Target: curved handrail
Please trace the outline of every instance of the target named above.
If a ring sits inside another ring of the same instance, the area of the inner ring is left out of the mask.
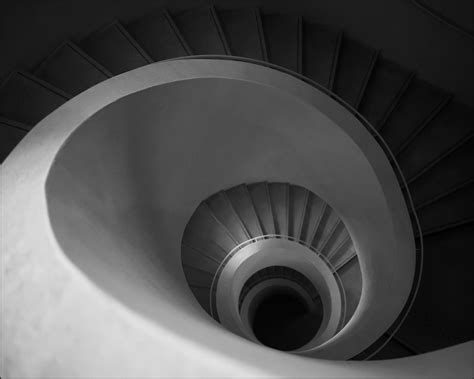
[[[221,273],[229,260],[245,247],[262,240],[273,239],[284,239],[298,243],[307,248],[317,255],[329,268],[334,276],[341,295],[342,309],[342,314],[337,329],[337,333],[345,323],[346,313],[346,294],[337,270],[324,255],[311,245],[304,241],[291,236],[278,234],[267,234],[265,235],[261,235],[247,240],[234,247],[224,258],[219,265],[215,273],[214,274],[209,293],[210,311],[213,318],[219,321],[217,311],[214,315],[214,308],[216,308],[216,287]]]
[[[420,286],[423,267],[423,241],[421,228],[409,190],[406,180],[396,160],[394,155],[382,137],[364,116],[344,100],[334,93],[320,84],[303,75],[269,62],[243,57],[224,55],[194,55],[174,58],[167,60],[171,61],[197,59],[206,59],[232,61],[238,61],[253,64],[282,72],[306,83],[317,89],[333,99],[349,111],[369,132],[385,153],[401,185],[406,190],[403,192],[408,209],[412,216],[411,221],[415,236],[419,236],[417,240],[415,237],[416,250],[418,254],[415,267],[415,277],[414,282],[406,303],[399,315],[387,330],[388,338],[381,337],[377,340],[362,353],[369,351],[364,359],[369,359],[384,347],[398,330],[408,314],[412,307]]]

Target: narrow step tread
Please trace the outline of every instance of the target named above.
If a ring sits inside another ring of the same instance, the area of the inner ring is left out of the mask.
[[[311,245],[315,247],[319,251],[321,252],[328,239],[332,236],[339,221],[339,218],[335,212],[327,205],[324,213],[319,224],[317,231],[314,236]]]
[[[289,193],[289,204],[290,202],[289,213],[290,218],[289,221],[289,235],[294,238],[298,240],[301,238],[301,232],[304,219],[305,211],[307,206],[309,195],[309,191],[299,186],[291,185]]]
[[[262,17],[262,23],[269,61],[272,63],[296,72],[299,72],[302,50],[299,46],[301,35],[301,27],[302,23],[301,18],[297,16],[274,14],[264,14]]]
[[[222,10],[217,12],[232,55],[237,56],[246,57],[259,60],[265,60],[265,48],[260,34],[259,17],[258,10],[251,8],[246,8],[242,9]]]
[[[233,237],[236,242],[241,243],[251,238],[248,233],[239,216],[233,207],[226,193],[222,191],[208,199],[207,202],[212,211],[216,217],[224,226],[230,233]]]
[[[239,216],[243,223],[251,238],[257,237],[263,234],[259,222],[258,218],[249,193],[247,187],[244,185],[240,185],[232,188],[226,191],[227,196],[232,204],[234,209]]]
[[[289,188],[288,184],[284,183],[269,183],[269,189],[270,199],[271,201],[275,224],[275,230],[276,234],[288,236],[288,211],[289,207],[288,200],[288,192]]]
[[[93,33],[78,44],[84,51],[115,75],[117,75],[148,64],[153,62],[153,60],[118,21],[114,22],[99,30]]]
[[[76,95],[112,76],[110,72],[83,51],[76,45],[70,41],[66,41],[55,50],[34,70],[34,75],[71,94]]]
[[[343,37],[342,42],[341,49],[338,62],[338,66],[334,86],[334,92],[353,107],[357,107],[364,91],[377,58],[377,51],[347,37]]]
[[[225,55],[230,54],[230,50],[225,40],[219,20],[213,7],[208,8],[200,8],[184,11],[173,16],[173,19],[183,37],[194,54],[208,54]]]
[[[33,126],[61,105],[71,98],[69,94],[34,76],[22,71],[15,71],[6,79],[0,87],[0,115],[8,119],[15,120],[23,124]]]
[[[142,46],[154,61],[159,61],[189,55],[191,55],[191,50],[182,36],[169,13],[165,10],[150,14],[127,25],[127,29],[132,37]]]
[[[342,36],[342,32],[325,25],[314,23],[304,22],[303,37],[303,71],[304,75],[325,87],[330,89],[331,84],[337,64]]]
[[[346,322],[351,318],[357,308],[361,296],[362,288],[362,275],[359,264],[358,259],[353,259],[338,272],[340,278],[345,292],[346,298],[346,313],[345,318]]]
[[[318,197],[311,193],[308,201],[308,205],[306,208],[303,224],[301,232],[301,240],[306,242],[310,246],[317,231],[322,218],[325,212],[326,203]]]
[[[275,234],[275,226],[274,222],[273,213],[271,207],[270,199],[268,195],[268,189],[267,184],[262,182],[263,183],[256,183],[248,185],[249,192],[251,196],[263,230],[264,234]]]
[[[190,246],[199,248],[204,251],[215,251],[222,256],[222,252],[216,251],[216,246],[208,246],[214,244],[223,249],[224,255],[231,251],[238,243],[230,234],[228,230],[224,227],[214,215],[209,207],[206,203],[200,203],[202,204],[198,207],[188,223],[185,232],[185,241],[189,241]]]

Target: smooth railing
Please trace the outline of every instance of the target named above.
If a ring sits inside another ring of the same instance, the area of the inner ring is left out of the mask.
[[[369,359],[384,347],[398,330],[407,316],[415,300],[421,281],[423,266],[423,235],[406,180],[396,160],[394,155],[382,137],[370,122],[354,108],[337,95],[325,87],[305,76],[280,66],[267,62],[249,58],[225,55],[197,55],[174,58],[168,61],[200,59],[209,60],[235,61],[258,65],[284,73],[300,80],[317,89],[336,101],[353,115],[367,130],[378,143],[386,155],[396,175],[403,193],[411,218],[412,227],[414,232],[416,246],[416,251],[417,255],[416,259],[414,283],[404,307],[397,318],[383,335],[368,348],[364,351],[356,356],[357,359]]]
[[[219,280],[221,274],[228,262],[240,251],[244,248],[259,241],[273,239],[288,240],[299,244],[310,250],[310,251],[318,256],[330,269],[337,283],[341,297],[342,308],[340,320],[337,329],[338,332],[345,323],[346,313],[346,297],[345,290],[336,268],[330,263],[326,256],[321,253],[311,245],[302,240],[290,236],[278,234],[266,234],[268,235],[263,235],[252,238],[241,243],[234,247],[223,259],[214,274],[209,293],[210,311],[213,318],[219,321],[216,301],[217,287]]]

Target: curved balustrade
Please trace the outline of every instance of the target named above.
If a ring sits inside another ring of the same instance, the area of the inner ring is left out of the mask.
[[[402,189],[404,189],[403,194],[408,208],[411,215],[411,221],[414,235],[419,237],[415,239],[417,256],[415,270],[414,283],[406,304],[393,324],[387,331],[389,338],[383,336],[376,341],[367,349],[357,356],[364,359],[369,359],[383,348],[390,340],[400,327],[410,311],[416,297],[421,281],[423,265],[423,243],[422,232],[413,201],[410,194],[406,180],[399,166],[393,153],[382,137],[378,132],[365,117],[349,104],[337,95],[318,83],[302,75],[295,72],[274,64],[249,58],[223,55],[194,55],[169,59],[168,61],[186,60],[193,59],[206,59],[238,61],[255,64],[279,71],[292,76],[316,88],[336,101],[345,108],[366,128],[386,154],[391,165],[396,175]],[[211,298],[213,292],[211,288]]]
[[[338,332],[345,323],[346,311],[346,294],[340,278],[335,267],[330,263],[328,259],[315,248],[304,241],[290,236],[278,234],[268,234],[252,238],[239,244],[227,254],[218,267],[214,275],[209,293],[209,297],[211,316],[217,321],[219,321],[216,302],[217,285],[221,273],[227,262],[245,247],[250,245],[258,241],[270,239],[284,239],[298,243],[315,253],[331,270],[338,285],[342,300],[342,315],[337,330]]]

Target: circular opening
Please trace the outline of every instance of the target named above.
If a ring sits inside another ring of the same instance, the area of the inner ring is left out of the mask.
[[[322,311],[321,307],[310,307],[302,297],[294,290],[290,288],[278,287],[259,300],[254,306],[252,325],[252,329],[255,336],[262,344],[279,350],[288,351],[297,349],[303,346],[311,340],[318,330],[322,319]]]

